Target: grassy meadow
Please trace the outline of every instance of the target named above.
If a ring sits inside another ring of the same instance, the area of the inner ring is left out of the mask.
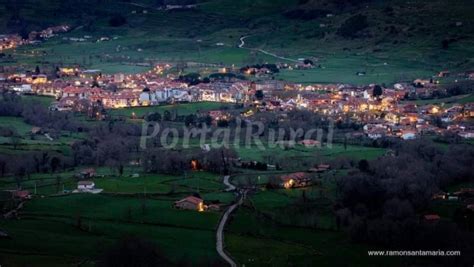
[[[78,181],[73,177],[74,171],[55,174],[37,174],[21,182],[21,186],[34,193],[35,186],[37,195],[26,203],[19,216],[22,220],[4,220],[0,222],[0,229],[7,232],[13,238],[0,242],[0,258],[2,262],[16,264],[26,263],[38,260],[39,265],[60,261],[66,264],[76,264],[80,262],[94,263],[98,255],[106,248],[121,238],[130,234],[150,240],[160,247],[167,258],[176,263],[185,260],[198,264],[211,261],[219,261],[214,245],[215,229],[220,216],[220,212],[203,212],[178,210],[172,207],[174,202],[193,193],[200,193],[202,198],[209,201],[221,201],[226,204],[234,200],[232,193],[224,193],[218,176],[203,172],[190,173],[185,176],[143,175],[139,177],[129,177],[135,170],[127,168],[125,177],[116,177],[106,168],[100,168],[97,173],[105,176],[95,178],[96,187],[105,190],[100,194],[56,194],[63,190],[70,191],[76,187]],[[16,182],[12,178],[1,181],[0,188],[7,190],[16,188]],[[26,254],[25,258],[17,258],[21,254]]]

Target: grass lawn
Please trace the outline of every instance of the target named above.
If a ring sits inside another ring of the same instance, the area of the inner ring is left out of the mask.
[[[163,194],[173,192],[198,192],[199,190],[208,191],[218,191],[223,188],[217,175],[205,172],[191,172],[186,174],[186,178],[184,175],[180,176],[146,174],[144,174],[137,178],[125,177],[99,178],[95,179],[96,187],[99,188],[104,189],[104,192],[117,193],[159,193]]]
[[[13,237],[9,240],[5,240],[0,243],[0,254],[3,259],[11,260],[14,264],[18,264],[14,257],[20,253],[25,254],[21,259],[31,265],[33,259],[40,257],[44,262],[37,265],[50,266],[50,261],[56,262],[60,258],[61,266],[75,264],[85,260],[93,262],[108,247],[121,238],[127,235],[134,235],[149,240],[157,245],[167,258],[177,263],[185,259],[195,264],[207,261],[219,261],[214,248],[214,232],[208,230],[190,229],[171,226],[150,225],[130,222],[114,222],[91,219],[82,219],[82,230],[78,229],[76,218],[32,217],[14,221],[7,221],[1,224],[2,229],[6,231]]]
[[[53,97],[47,96],[29,95],[23,95],[22,97],[23,101],[29,102],[32,103],[39,103],[45,107],[48,108],[51,104],[51,103],[55,101],[55,98]]]
[[[23,118],[19,117],[0,116],[0,125],[8,128],[13,129],[20,135],[25,135],[31,132],[31,130],[33,126],[28,124],[23,121]]]
[[[264,151],[255,146],[248,148],[243,145],[235,148],[241,158],[245,160],[265,161],[265,158],[270,157],[280,157],[283,159],[296,159],[314,158],[322,160],[330,160],[340,156],[351,157],[357,159],[374,159],[384,154],[385,150],[381,148],[376,148],[348,145],[346,150],[342,144],[332,144],[332,147],[327,146],[307,148],[302,145],[297,145],[293,148],[285,149],[279,147],[271,148],[266,146]]]
[[[83,139],[85,137],[85,133],[74,133],[62,131],[58,137],[54,136],[53,140],[49,140],[45,135],[41,134],[32,135],[31,131],[34,126],[24,122],[24,118],[20,117],[0,116],[0,126],[13,130],[20,136],[16,150],[12,145],[13,139],[9,137],[0,136],[0,152],[7,154],[16,154],[27,153],[33,151],[48,151],[61,153],[67,155],[71,152],[70,144],[79,139]],[[30,96],[27,101],[37,101],[37,98]],[[43,100],[45,103],[51,99],[48,97]],[[41,99],[44,97],[38,97]]]
[[[470,188],[474,187],[474,181],[467,181],[469,182],[464,182],[459,184],[450,186],[447,188],[447,192],[452,193],[456,192],[463,188]]]
[[[26,204],[23,212],[23,216],[57,217],[63,217],[72,218],[79,215],[85,218],[101,220],[120,221],[128,222],[129,221],[153,224],[178,226],[186,228],[206,229],[210,230],[214,229],[220,214],[211,212],[200,213],[196,211],[184,211],[171,208],[174,201],[179,200],[179,197],[170,198],[164,197],[157,199],[144,199],[143,196],[129,197],[125,197],[96,194],[74,194],[70,195],[57,197],[50,197],[43,199],[34,199]]]
[[[432,75],[432,71],[426,70],[425,71],[413,66],[409,66],[405,63],[395,61],[390,64],[385,65],[386,62],[391,60],[372,58],[370,62],[366,62],[366,57],[362,55],[358,56],[354,55],[342,57],[335,55],[327,56],[325,61],[321,62],[322,68],[315,68],[307,70],[283,70],[275,76],[278,79],[306,84],[315,83],[348,83],[357,85],[375,83],[383,83],[392,84],[401,79],[406,80],[413,80],[419,77],[424,77]],[[367,73],[363,76],[355,75],[359,70]]]
[[[189,103],[170,105],[157,106],[145,107],[136,107],[120,109],[113,109],[108,112],[113,116],[120,116],[131,117],[133,112],[138,117],[143,117],[149,113],[158,112],[163,116],[164,111],[168,111],[172,113],[176,112],[176,115],[180,116],[185,115],[194,114],[199,112],[203,112],[212,110],[216,110],[231,106],[231,104],[225,104],[217,102],[198,102],[196,103]]]
[[[3,263],[10,262],[15,265],[24,262],[31,264],[32,260],[39,259],[38,266],[47,266],[51,262],[61,262],[68,265],[77,264],[82,261],[94,261],[97,256],[119,239],[127,235],[133,235],[147,239],[157,244],[166,257],[175,262],[186,260],[195,264],[212,261],[220,261],[215,251],[215,228],[220,216],[219,212],[203,212],[179,210],[173,208],[172,204],[181,197],[144,198],[140,195],[134,196],[122,196],[98,194],[73,194],[64,196],[40,198],[35,198],[27,202],[20,215],[20,220],[4,221],[0,223],[0,228],[8,233],[13,238],[0,242],[0,258]],[[79,219],[81,223],[81,229],[77,229]],[[17,255],[26,254],[20,259]]]

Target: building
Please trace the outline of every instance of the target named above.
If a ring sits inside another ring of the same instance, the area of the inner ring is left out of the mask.
[[[94,177],[95,175],[96,177],[96,170],[93,168],[88,168],[81,170],[77,175],[79,178],[84,179],[89,179]]]
[[[23,94],[28,94],[33,92],[32,87],[30,84],[23,84],[19,86],[15,86],[11,89],[13,89],[13,91]]]
[[[416,131],[412,130],[403,130],[400,137],[404,140],[412,140],[416,138]]]
[[[201,212],[205,210],[206,208],[202,199],[199,198],[194,196],[189,196],[185,198],[175,202],[173,206],[178,209],[195,210]]]
[[[320,141],[309,139],[304,139],[306,140],[302,140],[298,143],[305,146],[306,147],[316,147],[314,146],[320,147],[321,145]]]
[[[435,223],[439,221],[440,220],[440,216],[436,214],[428,214],[423,216],[423,220],[428,223]]]
[[[280,186],[287,189],[292,188],[303,187],[311,185],[311,180],[306,173],[302,172],[298,172],[296,173],[290,174],[279,177],[281,181]]]
[[[92,181],[79,181],[78,184],[77,188],[79,191],[83,191],[94,190],[95,188],[95,183]]]
[[[12,192],[13,198],[14,198],[22,200],[30,199],[31,197],[31,195],[29,191],[25,190],[16,190],[18,191],[14,191]]]
[[[72,97],[80,99],[85,99],[87,98],[89,94],[87,89],[85,88],[78,87],[72,86],[68,86],[64,88],[62,92],[62,98]]]

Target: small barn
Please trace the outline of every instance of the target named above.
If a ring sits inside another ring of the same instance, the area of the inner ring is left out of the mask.
[[[201,212],[205,210],[205,208],[206,208],[202,199],[194,196],[189,196],[185,198],[175,202],[173,206],[176,208],[180,209],[193,210],[199,211]]]
[[[77,189],[80,191],[84,191],[93,190],[95,189],[95,183],[92,181],[79,181],[77,185]]]

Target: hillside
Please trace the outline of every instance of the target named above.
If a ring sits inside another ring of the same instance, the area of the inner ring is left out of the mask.
[[[63,1],[20,1],[2,0],[0,29],[21,33],[67,22],[78,28],[65,36],[115,36],[115,40],[98,45],[94,43],[71,44],[55,38],[34,49],[42,53],[34,58],[25,56],[21,48],[15,57],[18,62],[33,63],[78,63],[110,71],[118,71],[124,60],[139,61],[150,59],[178,61],[178,60],[242,65],[260,62],[277,62],[282,60],[255,50],[260,49],[289,59],[312,58],[319,62],[321,69],[308,71],[304,73],[281,73],[279,78],[307,82],[332,82],[337,81],[361,83],[378,81],[391,82],[422,76],[429,76],[442,69],[463,71],[473,68],[474,40],[474,22],[470,15],[474,12],[474,6],[470,0],[460,0],[455,2],[438,0],[390,1],[368,0],[364,1],[340,0],[317,1],[313,0],[273,0],[242,1],[220,0],[198,1],[195,8],[187,10],[160,10],[163,1],[140,0],[119,2],[103,0]],[[241,36],[248,36],[245,40],[245,49],[237,48]],[[357,71],[367,72],[366,77],[353,77]],[[113,23],[118,17],[123,23]],[[132,71],[137,69],[123,68]]]

